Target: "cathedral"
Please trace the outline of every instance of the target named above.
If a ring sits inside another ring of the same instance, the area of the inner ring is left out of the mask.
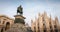
[[[40,14],[39,12],[38,14],[38,18],[35,17],[35,20],[31,20],[31,28],[33,32],[60,32],[60,26],[59,21],[57,17],[54,18],[56,19],[52,19],[51,14],[49,17],[45,11],[44,13]]]

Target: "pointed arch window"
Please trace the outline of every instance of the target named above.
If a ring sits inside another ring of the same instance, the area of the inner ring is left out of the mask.
[[[55,25],[54,24],[55,32],[58,32],[57,26]]]
[[[1,20],[0,18],[0,22],[1,24]]]

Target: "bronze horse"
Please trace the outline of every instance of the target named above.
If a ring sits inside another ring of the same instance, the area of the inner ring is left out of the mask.
[[[22,8],[23,9],[21,6],[21,4],[17,9],[17,15],[18,13],[23,14]]]

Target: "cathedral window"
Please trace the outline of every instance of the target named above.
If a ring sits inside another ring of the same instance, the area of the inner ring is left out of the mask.
[[[43,22],[44,32],[46,32],[46,27],[44,23]]]
[[[38,32],[40,32],[39,25],[38,27]]]
[[[52,30],[52,26],[50,24],[50,32],[54,32]]]
[[[52,29],[51,25],[50,24],[50,29]]]
[[[55,32],[58,32],[58,28],[57,30],[56,24],[55,26],[54,24]]]
[[[44,32],[46,32],[46,29],[44,29]]]
[[[1,24],[1,20],[0,18],[0,22]]]
[[[34,32],[36,32],[36,27],[34,27]]]

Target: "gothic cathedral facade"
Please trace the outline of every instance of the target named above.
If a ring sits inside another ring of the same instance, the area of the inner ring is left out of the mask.
[[[44,14],[40,14],[39,12],[38,17],[39,18],[35,18],[34,22],[32,19],[31,22],[31,28],[33,32],[60,32],[59,30],[60,30],[59,26],[60,28],[60,25],[57,17],[55,17],[54,21],[51,17],[51,14],[49,18],[46,12],[42,13]]]

